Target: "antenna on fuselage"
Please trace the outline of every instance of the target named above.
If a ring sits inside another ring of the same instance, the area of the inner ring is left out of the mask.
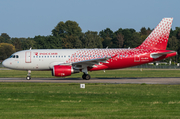
[[[105,48],[108,49],[108,46]]]
[[[33,49],[32,48],[31,46],[29,50]]]

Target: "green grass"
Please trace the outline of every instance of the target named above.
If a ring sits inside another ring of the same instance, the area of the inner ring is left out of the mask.
[[[180,77],[180,70],[151,70],[153,69],[146,70],[148,69],[140,71],[140,69],[124,69],[122,70],[106,70],[105,72],[103,71],[97,71],[89,72],[92,78],[116,78],[133,77]],[[0,77],[26,77],[27,73],[27,71],[11,70],[0,70]],[[51,72],[52,71],[32,71],[31,76],[34,77],[46,77],[44,78],[52,77]],[[82,73],[76,73],[78,74],[73,74],[66,78],[80,78],[82,77]]]
[[[55,83],[0,83],[0,118],[5,119],[19,119],[21,118],[26,119],[30,118],[37,119],[45,118],[44,119],[54,118],[52,119],[63,118],[73,119],[80,118],[86,118],[93,119],[91,118],[104,119],[114,118],[142,119],[146,118],[151,119],[159,118],[164,119],[180,119],[180,85],[158,85],[136,84],[86,84],[86,89],[80,89],[80,84],[71,84],[63,83],[65,84]]]

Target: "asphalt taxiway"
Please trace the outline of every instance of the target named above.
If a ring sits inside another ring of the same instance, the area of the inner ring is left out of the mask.
[[[180,77],[176,78],[93,78],[89,80],[84,80],[80,78],[32,78],[31,80],[27,80],[24,78],[0,78],[0,82],[35,82],[33,83],[37,82],[41,83],[45,82],[52,83],[103,83],[120,84],[140,84],[144,83],[149,84],[180,84]]]

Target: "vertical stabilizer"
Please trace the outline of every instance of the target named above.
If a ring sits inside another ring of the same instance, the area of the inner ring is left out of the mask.
[[[136,48],[141,49],[157,49],[164,50],[166,49],[168,40],[171,27],[173,19],[174,18],[163,18],[162,20],[157,26],[145,40],[141,45]]]

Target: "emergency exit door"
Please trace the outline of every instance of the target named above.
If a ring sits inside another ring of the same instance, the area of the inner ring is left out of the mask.
[[[25,63],[31,63],[31,53],[32,52],[29,51],[25,52]]]

